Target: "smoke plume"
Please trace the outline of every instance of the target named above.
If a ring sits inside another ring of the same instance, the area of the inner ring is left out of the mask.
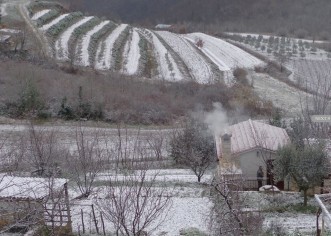
[[[211,131],[217,136],[220,136],[228,126],[229,125],[228,120],[227,114],[226,112],[220,103],[214,103],[213,105],[214,109],[211,112],[205,113],[204,121],[208,126]]]

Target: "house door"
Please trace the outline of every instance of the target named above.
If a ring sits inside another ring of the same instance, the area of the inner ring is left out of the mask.
[[[275,185],[278,189],[283,190],[284,190],[284,181],[279,181],[275,183],[274,179],[273,168],[273,161],[275,160],[267,160],[267,184],[270,185]]]

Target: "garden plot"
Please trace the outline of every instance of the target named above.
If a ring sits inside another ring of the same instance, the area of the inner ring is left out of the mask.
[[[184,62],[188,68],[192,77],[197,82],[203,84],[212,82],[213,76],[212,68],[210,64],[206,60],[203,56],[198,53],[197,49],[194,48],[191,43],[186,40],[182,37],[178,35],[169,32],[163,31],[158,31],[157,34],[161,36],[164,41],[177,53]]]
[[[177,64],[174,59],[165,46],[153,32],[146,30],[143,32],[147,39],[153,44],[155,56],[158,63],[158,67],[159,75],[162,79],[173,81],[178,81],[183,79],[183,76],[180,71]]]
[[[91,65],[90,60],[89,50],[90,42],[93,36],[94,35],[100,31],[107,25],[111,22],[107,20],[108,21],[104,21],[97,25],[91,30],[89,31],[83,36],[82,41],[77,45],[76,50],[76,55],[78,63],[79,64],[83,66],[89,66]],[[81,47],[81,51],[79,54],[78,51],[79,51],[78,46],[80,43]]]
[[[63,14],[59,16],[50,22],[44,25],[40,28],[42,31],[46,31],[52,27],[53,26],[57,24],[62,20],[69,16],[71,14],[69,13],[65,13],[67,14]]]
[[[140,41],[140,37],[136,29],[133,29],[131,36],[131,40],[128,40],[125,46],[124,51],[124,61],[123,72],[124,74],[133,75],[137,73],[138,72],[139,64],[140,56],[141,58],[140,51],[139,43]]]
[[[43,10],[42,10],[34,14],[31,18],[31,20],[35,21],[37,20],[51,11],[51,9],[45,9]]]
[[[69,42],[70,38],[75,30],[76,29],[94,18],[95,17],[91,16],[89,17],[85,17],[74,24],[64,31],[60,37],[56,42],[55,44],[56,54],[56,58],[59,60],[68,60],[69,58],[69,50],[68,45],[69,47]]]
[[[111,32],[111,33],[104,41],[99,43],[96,55],[96,58],[95,69],[102,70],[107,70],[111,69],[112,61],[112,50],[115,42],[120,35],[128,26],[127,24],[121,24]]]

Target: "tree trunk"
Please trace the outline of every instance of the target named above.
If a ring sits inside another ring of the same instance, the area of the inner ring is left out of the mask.
[[[308,189],[304,189],[303,191],[304,197],[304,204],[302,205],[307,206],[307,193]]]
[[[198,181],[200,184],[202,176],[198,176]]]

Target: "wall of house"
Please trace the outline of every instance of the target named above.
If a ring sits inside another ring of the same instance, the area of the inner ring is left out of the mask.
[[[238,166],[242,169],[242,173],[245,178],[248,179],[257,179],[257,171],[260,165],[261,166],[263,167],[264,177],[267,178],[266,172],[267,174],[266,164],[264,160],[260,151],[255,150],[245,153],[241,154],[240,156],[236,158],[237,160]],[[275,155],[272,153],[266,153],[266,152],[262,155],[266,156],[267,154],[268,159],[274,159]]]

